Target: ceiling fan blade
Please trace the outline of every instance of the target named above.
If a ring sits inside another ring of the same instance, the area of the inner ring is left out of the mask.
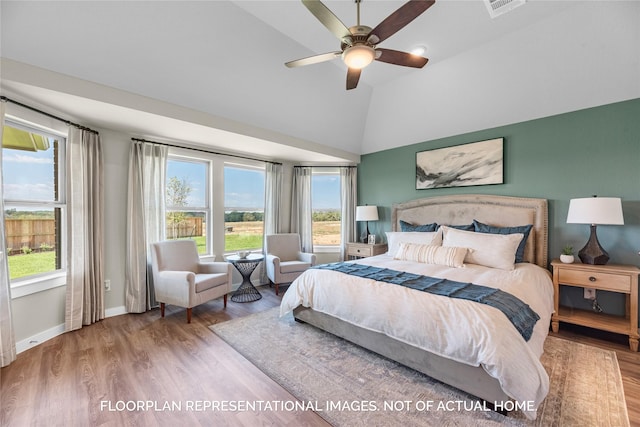
[[[428,59],[421,56],[399,51],[388,49],[380,48],[376,48],[376,52],[380,52],[380,56],[375,59],[378,61],[398,65],[417,68],[421,68],[425,66],[428,61]]]
[[[346,89],[349,90],[356,88],[361,74],[361,71],[363,70],[359,69],[349,68],[348,70],[346,84]]]
[[[290,68],[297,67],[314,64],[331,60],[339,56],[343,53],[340,50],[335,52],[331,52],[312,56],[291,61],[285,63],[286,66]]]
[[[435,0],[410,0],[390,15],[373,29],[370,33],[370,38],[373,44],[379,43],[387,39],[405,26],[425,11],[435,3]],[[372,40],[371,36],[376,36]]]
[[[321,1],[315,0],[302,0],[302,2],[313,15],[333,34],[339,39],[342,40],[342,38],[350,35],[349,29],[330,11]]]

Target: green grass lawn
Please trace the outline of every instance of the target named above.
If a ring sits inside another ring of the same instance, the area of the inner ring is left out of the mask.
[[[10,278],[14,279],[26,276],[55,271],[55,251],[48,251],[42,252],[28,254],[12,255],[8,257],[8,261],[10,274]]]
[[[55,251],[47,251],[37,253],[12,255],[8,257],[9,270],[11,279],[15,279],[31,275],[55,271]],[[246,249],[262,248],[262,236],[250,234],[231,234],[226,236],[225,243],[225,252],[233,252]],[[205,236],[193,237],[196,242],[199,254],[206,253]]]

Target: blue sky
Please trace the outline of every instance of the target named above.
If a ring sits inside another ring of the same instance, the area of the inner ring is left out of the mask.
[[[53,149],[35,152],[5,149],[3,154],[4,199],[35,200],[52,201],[54,196],[53,179]],[[244,208],[249,209],[262,208],[264,203],[264,172],[259,170],[228,167],[225,170],[225,206],[231,208]],[[188,202],[190,206],[204,207],[207,189],[206,184],[206,164],[197,162],[169,161],[167,169],[167,177],[176,176],[181,179],[186,179],[192,188]],[[312,179],[312,203],[314,209],[340,209],[340,180],[338,175],[323,175],[314,175]]]
[[[232,167],[226,167],[224,176],[225,194],[225,207],[229,208],[262,209],[264,204],[264,171],[253,169],[248,169]],[[169,161],[167,171],[167,177],[176,176],[180,179],[186,179],[193,189],[188,202],[192,206],[203,206],[206,192],[206,167],[204,163],[175,161]],[[340,209],[340,180],[338,175],[314,175],[312,181],[312,203],[314,209]]]
[[[4,149],[2,157],[2,165],[4,199],[23,200],[54,201],[53,164],[53,144],[51,144],[50,150],[33,152],[13,149]]]

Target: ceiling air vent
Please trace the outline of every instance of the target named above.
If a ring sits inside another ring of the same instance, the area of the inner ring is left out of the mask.
[[[508,12],[519,6],[523,5],[527,0],[484,0],[484,2],[492,19],[498,16]]]

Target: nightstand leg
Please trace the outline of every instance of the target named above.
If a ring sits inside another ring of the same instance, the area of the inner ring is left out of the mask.
[[[552,330],[554,333],[558,333],[559,329],[559,321],[553,321],[551,322]]]
[[[633,352],[637,352],[638,350],[639,341],[638,338],[629,337],[629,342],[630,350]]]

